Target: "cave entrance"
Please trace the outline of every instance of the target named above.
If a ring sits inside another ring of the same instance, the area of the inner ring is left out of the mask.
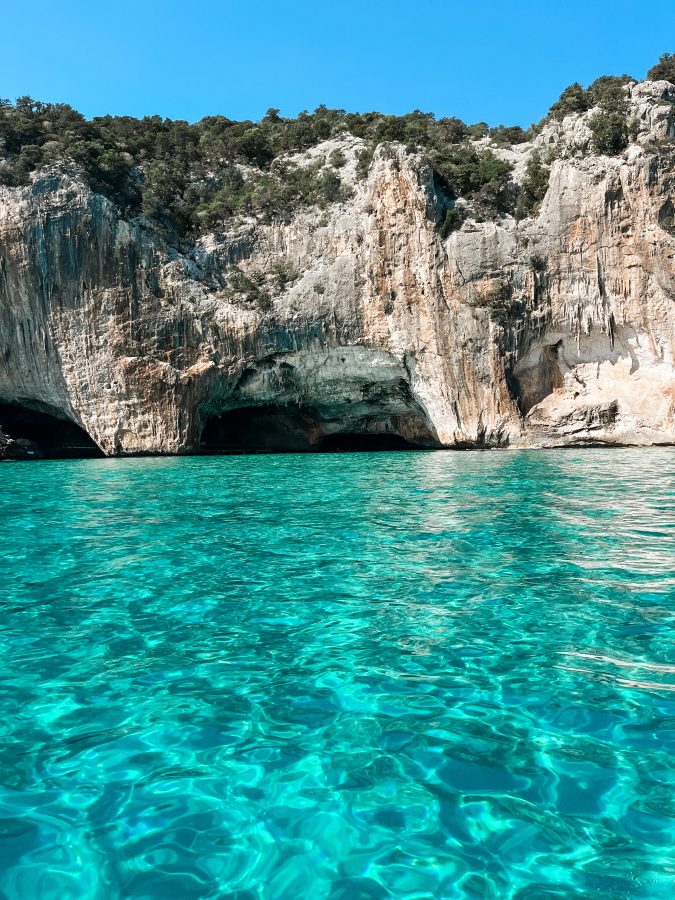
[[[36,451],[29,456],[57,459],[93,457],[104,457],[103,453],[98,446],[83,429],[71,421],[62,419],[40,410],[36,410],[24,405],[0,402],[0,428],[6,436],[14,440],[29,441],[36,445]]]
[[[427,442],[413,443],[403,437],[395,430],[373,432],[369,431],[360,432],[350,431],[326,434],[326,426],[313,410],[298,406],[285,406],[263,405],[259,406],[235,408],[207,418],[203,428],[198,452],[205,454],[227,454],[305,452],[341,452],[394,451],[427,449],[434,445]],[[365,420],[364,428],[376,427],[372,420]]]
[[[232,409],[206,419],[201,435],[200,452],[207,454],[284,452],[301,452],[311,450],[317,429],[317,420],[311,413],[300,407],[268,406],[256,406]]]

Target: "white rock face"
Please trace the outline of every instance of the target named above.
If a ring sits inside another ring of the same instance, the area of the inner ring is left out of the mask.
[[[361,141],[330,142],[308,153],[308,161],[341,147],[347,156],[344,177],[355,186],[353,199],[329,209],[303,211],[286,225],[262,226],[251,222],[230,233],[205,237],[195,246],[172,246],[145,221],[123,222],[113,204],[91,192],[67,170],[40,174],[29,188],[0,189],[0,403],[18,403],[77,422],[109,454],[190,452],[199,449],[206,422],[231,410],[260,407],[303,411],[296,423],[310,446],[336,433],[395,434],[421,446],[550,446],[585,443],[646,444],[675,442],[675,154],[672,85],[659,82],[630,86],[631,114],[640,121],[636,141],[618,158],[590,156],[587,114],[546,127],[533,143],[510,150],[520,177],[530,152],[561,144],[561,156],[553,163],[548,193],[535,220],[467,223],[443,242],[437,234],[432,176],[414,155],[378,152],[366,181],[354,178],[354,158]],[[296,275],[262,307],[228,291],[224,280],[234,264],[247,273],[274,273],[281,265]]]

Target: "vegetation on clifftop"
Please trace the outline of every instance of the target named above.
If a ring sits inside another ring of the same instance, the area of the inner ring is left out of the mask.
[[[565,116],[576,113],[582,113],[597,107],[597,110],[588,123],[592,133],[592,147],[595,153],[613,155],[621,152],[629,143],[629,125],[627,120],[628,106],[625,86],[633,80],[629,75],[620,76],[602,76],[585,89],[578,82],[565,89],[558,100],[551,108],[548,119],[562,120]]]
[[[285,221],[302,206],[324,206],[347,199],[352,191],[343,174],[348,160],[340,148],[299,165],[290,158],[330,139],[352,134],[365,142],[356,161],[356,178],[366,177],[378,146],[394,142],[422,155],[432,168],[441,203],[438,219],[442,235],[461,225],[465,212],[454,202],[460,197],[470,203],[473,215],[480,219],[512,214],[522,218],[536,211],[548,184],[548,168],[537,154],[531,158],[520,189],[511,182],[512,165],[499,156],[499,149],[533,139],[545,122],[597,108],[589,122],[594,152],[614,154],[622,151],[629,141],[625,87],[630,78],[625,75],[599,78],[586,89],[576,83],[565,89],[543,122],[526,132],[518,126],[489,128],[485,123],[468,125],[453,117],[439,119],[418,110],[403,116],[350,113],[324,107],[286,119],[273,108],[259,121],[236,122],[221,116],[209,116],[196,123],[152,117],[102,116],[89,120],[66,104],[46,104],[23,96],[14,103],[0,99],[0,184],[17,186],[28,183],[32,172],[68,158],[79,167],[91,188],[113,200],[126,216],[147,215],[184,234],[196,235],[248,215],[264,222]],[[675,80],[675,57],[665,54],[648,77]],[[482,140],[489,137],[494,153]]]
[[[479,211],[488,217],[510,211],[511,198],[507,196],[510,168],[488,151],[477,150],[470,141],[491,134],[487,124],[468,126],[454,118],[436,120],[433,115],[416,111],[403,116],[389,116],[376,113],[354,114],[322,107],[293,119],[282,118],[273,108],[258,122],[235,122],[221,116],[207,117],[194,124],[155,117],[98,117],[89,121],[66,104],[45,104],[23,96],[14,103],[0,100],[0,182],[15,186],[27,183],[31,172],[68,157],[79,166],[91,187],[116,202],[127,215],[143,214],[167,222],[182,233],[208,230],[237,216],[252,215],[263,221],[284,220],[302,206],[330,204],[347,198],[350,192],[339,175],[347,160],[341,150],[300,167],[287,157],[310,149],[330,138],[353,134],[366,142],[357,162],[357,177],[366,177],[377,146],[398,142],[412,151],[423,150],[435,170],[443,190],[451,200],[460,195],[475,200]],[[497,143],[520,142],[527,137],[522,128],[492,129]]]
[[[659,62],[648,71],[647,78],[653,81],[665,80],[675,84],[675,54],[665,53],[660,57]]]

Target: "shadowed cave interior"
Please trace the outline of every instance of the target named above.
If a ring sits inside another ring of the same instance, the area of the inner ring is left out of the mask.
[[[0,402],[0,429],[6,436],[23,443],[19,456],[29,458],[45,458],[58,459],[92,457],[100,457],[104,455],[98,446],[85,431],[76,424],[43,411],[34,409],[24,405]]]
[[[261,405],[236,408],[206,417],[196,453],[213,455],[228,454],[302,452],[360,452],[422,450],[437,446],[423,421],[413,417],[414,429],[419,431],[419,441],[409,440],[395,429],[404,420],[385,416],[368,416],[344,424],[344,430],[335,432],[312,410],[298,406]],[[3,459],[40,459],[97,458],[105,456],[98,446],[80,426],[40,409],[34,409],[26,405],[0,402],[0,432],[15,442],[10,449],[0,450]]]
[[[427,449],[427,444],[411,442],[395,431],[384,428],[383,421],[365,419],[359,422],[360,430],[325,434],[325,426],[312,411],[298,406],[272,406],[268,405],[237,408],[210,416],[205,420],[199,448],[199,453],[210,454],[281,452],[345,452],[411,450]]]

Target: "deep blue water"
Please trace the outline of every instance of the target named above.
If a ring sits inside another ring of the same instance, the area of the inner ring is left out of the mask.
[[[4,900],[69,900],[191,898],[349,900],[364,898],[672,898],[675,894],[675,449],[643,450],[266,456],[51,462],[0,465],[0,897]]]

